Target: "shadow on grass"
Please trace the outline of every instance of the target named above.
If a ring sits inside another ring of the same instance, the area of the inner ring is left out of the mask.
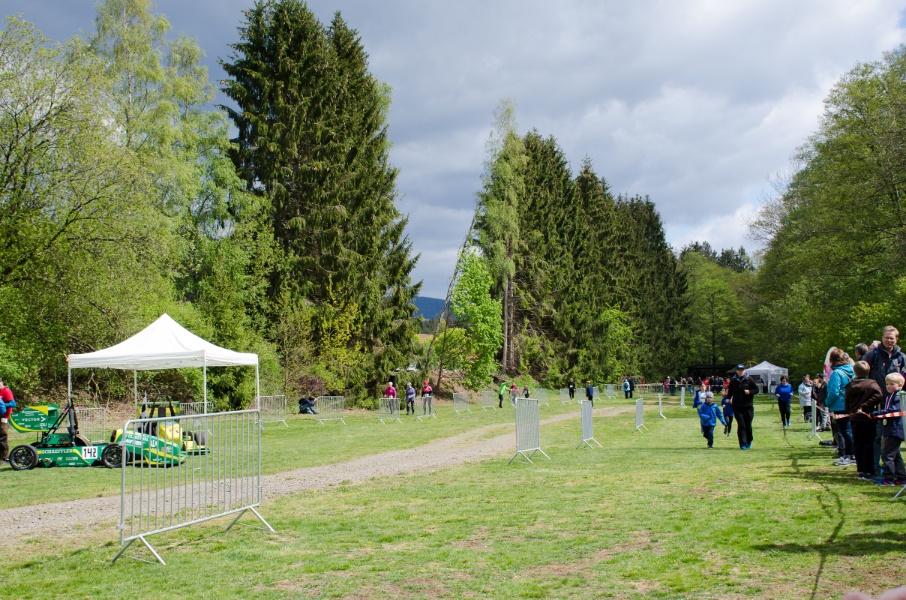
[[[859,556],[878,555],[895,552],[900,553],[906,552],[906,535],[900,531],[889,530],[884,532],[858,533],[835,537],[832,541],[816,544],[765,544],[752,546],[757,550],[766,551],[777,551],[789,553],[819,553],[823,556],[831,555],[846,556]],[[890,526],[890,521],[884,523]]]

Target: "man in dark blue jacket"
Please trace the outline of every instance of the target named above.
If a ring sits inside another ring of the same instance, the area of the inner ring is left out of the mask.
[[[885,379],[888,374],[906,371],[906,357],[897,344],[899,331],[894,326],[887,326],[882,331],[881,343],[868,351],[862,359],[870,365],[870,371],[869,378],[875,381],[881,389],[885,389]],[[877,422],[876,427],[874,445],[874,464],[879,474],[884,475],[881,463],[881,451],[882,433],[881,424]]]
[[[733,407],[733,411],[737,421],[737,433],[740,449],[746,450],[750,449],[753,440],[752,429],[752,423],[754,416],[754,397],[758,392],[758,387],[753,378],[747,375],[743,364],[737,364],[736,373],[731,379],[728,391],[728,396]]]

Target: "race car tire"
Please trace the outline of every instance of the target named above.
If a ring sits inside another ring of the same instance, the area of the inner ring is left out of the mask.
[[[118,444],[112,444],[105,447],[101,455],[101,461],[104,467],[111,469],[115,468],[119,468],[122,466],[123,456],[123,448]]]
[[[9,455],[9,462],[12,469],[17,471],[33,469],[38,463],[38,455],[36,450],[30,445],[25,444],[15,447]]]

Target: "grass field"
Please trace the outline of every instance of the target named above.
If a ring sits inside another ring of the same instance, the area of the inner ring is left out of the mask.
[[[261,511],[278,532],[267,534],[249,526],[221,532],[225,523],[215,522],[155,536],[154,544],[167,558],[168,567],[127,560],[109,563],[119,547],[117,531],[110,531],[107,546],[91,540],[64,549],[23,542],[5,557],[1,596],[16,598],[75,597],[250,598],[838,598],[849,588],[875,593],[902,583],[905,542],[903,501],[891,500],[894,490],[857,482],[852,467],[832,467],[830,451],[806,439],[806,424],[784,432],[766,399],[756,410],[754,449],[740,452],[734,438],[718,435],[714,450],[706,450],[693,409],[668,408],[665,421],[652,409],[645,414],[649,433],[635,433],[633,413],[595,420],[595,436],[604,449],[574,449],[580,439],[578,418],[542,427],[542,447],[552,459],[506,464],[512,452],[488,461],[403,477],[377,478],[361,485],[332,487],[264,502]],[[451,410],[435,422],[383,426],[373,418],[355,417],[347,428],[290,420],[290,428],[270,425],[265,432],[266,472],[339,461],[357,455],[420,444],[479,425],[512,419],[506,410],[454,419]],[[54,469],[12,474],[7,467],[1,500],[5,506],[54,500],[69,481],[87,480],[74,497],[118,492],[102,469]],[[551,403],[541,417],[577,408]],[[275,457],[298,446],[297,455]],[[19,497],[22,486],[31,486],[27,497]]]

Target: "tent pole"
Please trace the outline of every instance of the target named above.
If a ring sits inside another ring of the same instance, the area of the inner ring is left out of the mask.
[[[140,414],[138,393],[137,386],[137,370],[134,370],[134,390],[135,410],[135,414],[138,415]]]
[[[255,366],[256,368],[256,407],[260,412],[260,385],[259,370],[259,366],[257,362]]]
[[[204,414],[208,413],[207,395],[206,374],[206,367],[207,369],[206,360],[206,355],[203,360],[204,360],[203,365],[203,404]]]
[[[67,401],[72,398],[72,393],[71,372],[71,367],[68,366],[68,390]],[[67,363],[68,361],[68,356],[67,358]]]

